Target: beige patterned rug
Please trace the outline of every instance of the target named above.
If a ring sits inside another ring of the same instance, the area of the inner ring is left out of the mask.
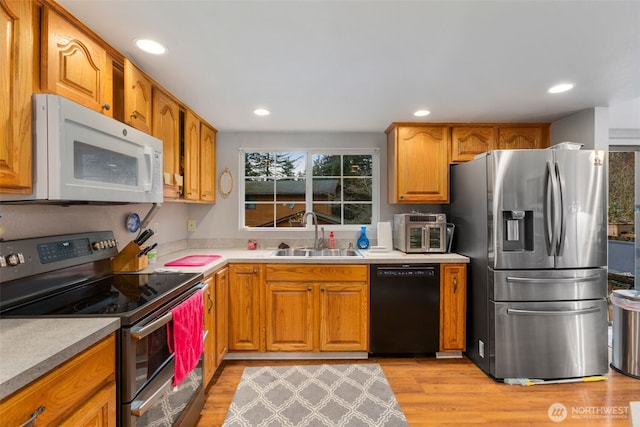
[[[382,426],[393,427],[408,426],[404,415],[379,364],[326,364],[322,365],[306,365],[245,368],[241,380],[229,409],[223,427],[274,427],[289,426],[293,427],[346,426]]]

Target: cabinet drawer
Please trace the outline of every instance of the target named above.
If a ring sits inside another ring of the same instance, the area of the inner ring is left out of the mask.
[[[270,282],[275,281],[289,281],[320,282],[368,282],[368,267],[364,265],[305,264],[268,264],[266,267],[266,280]]]
[[[87,350],[48,373],[28,386],[20,390],[1,402],[0,409],[0,419],[3,425],[22,425],[41,407],[46,407],[38,417],[36,425],[60,425],[64,419],[71,415],[102,388],[111,383],[115,383],[115,334],[111,335]]]

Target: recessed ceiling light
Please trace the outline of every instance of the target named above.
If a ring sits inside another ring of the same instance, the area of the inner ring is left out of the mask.
[[[135,43],[138,48],[148,53],[157,55],[161,55],[167,52],[166,47],[159,43],[153,40],[149,39],[135,39]]]
[[[565,92],[571,90],[575,85],[571,83],[563,83],[554,86],[548,89],[548,93],[554,94],[559,93]]]
[[[255,115],[262,116],[266,116],[270,114],[270,111],[266,109],[262,108],[258,108],[253,111]]]
[[[426,116],[430,114],[430,112],[431,111],[422,109],[423,110],[418,110],[414,112],[414,116],[418,117],[422,117]]]

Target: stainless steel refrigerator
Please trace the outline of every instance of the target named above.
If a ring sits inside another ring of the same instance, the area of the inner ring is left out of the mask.
[[[469,162],[452,166],[451,185],[451,218],[456,227],[455,251],[471,257],[468,290],[467,354],[481,369],[494,378],[568,378],[604,374],[608,372],[607,305],[607,163],[604,151],[539,149],[535,150],[497,150],[486,153]]]

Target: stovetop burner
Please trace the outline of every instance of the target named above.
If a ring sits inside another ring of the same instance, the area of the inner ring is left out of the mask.
[[[91,282],[76,286],[38,300],[2,312],[2,317],[51,316],[119,316],[124,324],[142,317],[153,308],[163,304],[174,296],[197,283],[200,275],[196,273],[154,273],[150,274],[116,274]]]

